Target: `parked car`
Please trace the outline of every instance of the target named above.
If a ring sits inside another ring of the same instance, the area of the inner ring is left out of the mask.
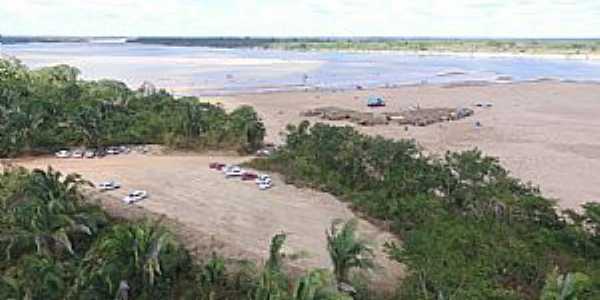
[[[234,165],[230,165],[226,164],[219,170],[222,171],[224,173],[226,173],[234,167]]]
[[[85,150],[84,157],[90,159],[95,157],[96,156],[96,152],[92,150],[87,150],[86,152]]]
[[[148,196],[147,192],[142,190],[137,190],[129,193],[123,200],[126,204],[132,204],[143,200],[147,198]]]
[[[56,151],[55,156],[58,158],[68,158],[72,155],[71,154],[68,150],[61,150],[57,152]]]
[[[210,169],[222,170],[226,165],[222,163],[214,162],[212,163],[210,163],[209,166]]]
[[[262,174],[257,177],[259,178],[256,178],[255,182],[258,186],[261,183],[268,181],[271,181],[271,177],[270,176],[265,174]]]
[[[137,152],[141,153],[142,154],[146,154],[150,152],[150,148],[147,146],[139,146]]]
[[[255,180],[259,177],[258,176],[256,173],[251,172],[245,172],[241,175],[241,179],[244,181]]]
[[[242,176],[242,175],[244,172],[241,167],[237,166],[229,166],[225,172],[225,176],[228,177],[235,177]]]
[[[106,154],[111,155],[116,155],[120,154],[120,152],[119,148],[115,147],[108,147],[106,150]]]
[[[120,153],[125,154],[129,154],[131,152],[130,148],[129,148],[125,146],[121,146],[118,148],[119,152]]]
[[[261,190],[265,190],[271,188],[273,184],[272,185],[272,181],[270,178],[267,180],[263,181],[258,184],[259,189]]]
[[[106,181],[98,184],[98,188],[103,191],[115,190],[120,188],[120,184],[114,181]]]
[[[84,156],[84,152],[81,150],[76,150],[72,152],[71,157],[74,158],[83,158]]]
[[[268,157],[272,154],[272,150],[270,149],[261,149],[256,151],[256,156],[261,157]]]
[[[367,106],[370,107],[382,107],[386,105],[385,102],[385,101],[382,97],[372,96],[368,98],[367,102]]]
[[[96,157],[98,158],[102,158],[106,156],[107,155],[105,149],[98,149],[95,153]]]

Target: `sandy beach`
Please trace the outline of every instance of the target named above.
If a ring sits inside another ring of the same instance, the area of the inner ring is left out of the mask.
[[[320,91],[241,95],[225,98],[223,102],[228,109],[245,104],[254,106],[265,122],[268,134],[267,140],[280,144],[283,138],[280,134],[288,123],[295,124],[304,119],[316,122],[321,119],[300,117],[300,112],[322,106],[335,106],[362,111],[369,111],[365,104],[368,95],[379,95],[385,97],[388,105],[379,111],[399,111],[418,104],[421,108],[434,107],[469,107],[475,109],[475,116],[454,122],[436,124],[426,127],[411,127],[406,132],[403,125],[381,125],[370,127],[357,127],[363,133],[398,139],[407,138],[414,139],[430,153],[442,154],[447,150],[460,150],[478,148],[489,155],[498,157],[503,165],[515,176],[540,186],[544,195],[557,199],[561,208],[576,208],[585,202],[600,201],[600,179],[597,175],[600,168],[600,105],[600,84],[544,81],[538,82],[478,86],[442,85],[416,86],[366,91]],[[494,104],[492,108],[478,108],[473,105],[479,102]],[[478,120],[483,125],[479,129],[473,125]],[[334,124],[355,126],[350,123],[334,122]]]

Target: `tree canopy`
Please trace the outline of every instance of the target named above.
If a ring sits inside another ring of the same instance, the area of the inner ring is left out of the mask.
[[[80,70],[66,65],[47,67],[31,71],[17,61],[2,59],[0,63],[0,157],[13,156],[30,152],[49,152],[64,147],[85,146],[94,148],[120,144],[139,144],[148,143],[163,144],[174,147],[200,150],[213,148],[237,150],[244,152],[254,151],[261,146],[265,133],[265,128],[253,108],[245,106],[228,113],[218,106],[200,102],[196,97],[175,97],[164,91],[149,87],[147,83],[138,91],[130,90],[125,84],[112,80],[84,81],[79,79]]]
[[[390,256],[408,266],[409,274],[398,289],[398,299],[540,299],[543,289],[546,295],[563,288],[557,279],[586,278],[584,287],[570,289],[570,299],[600,299],[600,212],[598,203],[585,204],[581,213],[557,210],[554,201],[544,198],[537,188],[510,176],[497,159],[485,156],[477,149],[461,152],[448,152],[442,157],[427,155],[412,141],[404,140],[398,141],[363,135],[351,128],[304,122],[296,126],[289,126],[286,142],[272,157],[254,160],[250,165],[260,169],[284,173],[286,181],[303,186],[310,186],[332,193],[349,202],[357,210],[389,227],[402,241],[402,245],[388,245]],[[556,275],[550,276],[554,272],[578,275]]]

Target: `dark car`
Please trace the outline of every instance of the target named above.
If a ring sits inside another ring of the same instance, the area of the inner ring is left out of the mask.
[[[222,163],[214,162],[215,163],[210,163],[209,166],[210,169],[222,170],[226,165]]]
[[[98,149],[95,154],[97,158],[102,158],[106,156],[107,154],[105,149],[101,148],[102,149]]]
[[[256,180],[258,177],[259,176],[255,173],[250,172],[246,172],[241,175],[241,179],[245,181],[254,180]]]

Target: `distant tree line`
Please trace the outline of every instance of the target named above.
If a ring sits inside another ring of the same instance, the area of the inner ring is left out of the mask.
[[[252,37],[132,37],[125,40],[130,43],[176,46],[207,47],[216,48],[250,48],[273,49],[306,51],[311,50],[332,50],[405,51],[475,52],[497,52],[543,54],[597,54],[600,47],[600,39],[496,39],[474,38],[449,38],[365,37],[290,37],[286,38]],[[38,37],[16,36],[0,36],[0,42],[5,44],[32,43],[88,42],[94,39],[90,37]]]
[[[0,44],[11,44],[34,43],[49,43],[72,42],[85,42],[89,39],[84,38],[74,37],[53,37],[47,36],[49,37],[29,36],[4,36],[0,35]]]
[[[68,146],[85,146],[95,148],[118,144],[136,144],[157,143],[179,148],[200,149],[216,148],[237,150],[244,152],[253,151],[262,145],[265,129],[253,108],[245,106],[228,113],[218,106],[201,102],[195,97],[177,98],[163,90],[158,90],[146,82],[139,90],[131,90],[124,83],[112,80],[84,81],[79,79],[79,69],[65,65],[47,67],[31,71],[15,60],[0,60],[0,157],[14,156],[25,153],[44,153]]]
[[[540,54],[544,53],[567,54],[577,54],[596,53],[600,47],[600,40],[596,39],[469,39],[447,38],[412,38],[390,37],[339,37],[291,38],[273,38],[231,37],[203,38],[143,37],[127,39],[131,43],[154,44],[176,46],[191,46],[221,48],[257,48],[307,51],[305,50],[358,50],[407,51],[436,51],[459,52],[499,52]]]
[[[395,141],[360,134],[352,128],[304,122],[296,126],[289,126],[285,145],[269,158],[254,160],[251,166],[284,174],[287,182],[302,186],[310,186],[333,194],[350,202],[355,209],[372,218],[379,224],[390,228],[402,240],[402,245],[388,245],[389,254],[395,259],[407,265],[409,275],[399,285],[397,299],[540,299],[547,300],[570,299],[600,299],[600,203],[589,203],[584,205],[581,212],[556,210],[554,201],[542,197],[538,189],[514,178],[493,158],[484,156],[477,150],[461,152],[449,152],[443,157],[426,155],[410,140]]]

